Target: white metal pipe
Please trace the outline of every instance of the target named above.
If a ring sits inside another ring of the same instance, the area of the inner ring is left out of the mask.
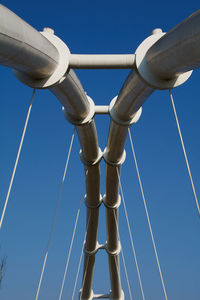
[[[80,123],[86,118],[90,111],[90,104],[86,94],[78,78],[73,70],[70,70],[63,78],[60,83],[54,86],[49,88],[52,93],[57,97],[62,104],[63,106],[66,110],[69,117],[69,119],[72,123],[77,124],[75,123]]]
[[[105,105],[95,105],[95,114],[109,114],[109,106]]]
[[[91,299],[92,289],[93,276],[95,259],[97,243],[98,224],[99,218],[99,207],[93,208],[88,207],[87,210],[87,222],[86,229],[87,231],[85,245],[84,265],[83,270],[82,286],[81,293],[81,300],[87,299]],[[92,199],[91,199],[87,202],[92,205],[93,203]]]
[[[53,73],[57,66],[59,58],[58,50],[42,35],[2,5],[0,7],[0,40],[1,44],[0,51],[0,64],[2,64],[22,72],[32,78],[37,79],[48,77]],[[99,165],[93,168],[90,166],[99,159],[99,148],[95,124],[92,118],[95,112],[94,107],[92,107],[92,103],[88,98],[81,84],[73,70],[69,70],[60,80],[57,85],[50,88],[50,91],[55,95],[65,108],[65,112],[69,121],[77,126],[76,127],[82,148],[83,158],[87,163],[85,167],[87,175],[86,182],[88,203],[91,205],[96,205],[100,198],[100,174]],[[91,218],[93,226],[88,226],[86,246],[90,250],[96,246],[97,238],[98,210],[97,208]],[[94,260],[92,257],[93,263],[90,263],[84,282],[86,293],[91,293],[91,286],[93,274]]]
[[[111,299],[114,300],[124,300],[124,296],[123,292],[121,288],[120,272],[119,261],[119,257],[118,255],[116,256],[113,255],[108,257],[109,259],[110,278],[111,284]]]
[[[129,74],[120,91],[114,106],[113,110],[118,119],[123,123],[130,122],[133,118],[135,114],[144,103],[149,96],[153,93],[154,89],[146,84],[137,73],[134,69]],[[110,141],[109,144],[112,144],[112,141]],[[112,131],[112,126],[110,126],[110,127]],[[113,132],[112,135],[110,136],[113,136]]]
[[[199,52],[200,42],[199,38],[200,26],[199,13],[196,13],[187,20],[182,23],[169,33],[169,39],[167,35],[167,34],[153,45],[147,53],[146,57],[148,66],[155,75],[164,79],[168,79],[179,75],[180,72],[184,72],[199,66],[200,58],[200,50]],[[130,123],[136,113],[148,97],[149,97],[154,90],[155,89],[150,86],[133,70],[129,75],[124,84],[113,107],[111,117],[114,116],[115,120],[111,120],[106,153],[106,158],[114,164],[120,161],[124,148],[127,135],[127,131]],[[106,199],[111,199],[112,203],[117,201],[119,185],[119,181],[117,173],[112,170],[113,167],[107,164],[106,169]],[[110,238],[109,228],[108,227],[107,234],[113,246],[116,241],[116,237]],[[107,214],[107,226],[109,227],[112,222],[112,217]],[[113,277],[115,267],[111,263],[110,268],[110,273]],[[182,51],[179,58],[179,53],[178,49]],[[192,49],[196,47],[199,50]],[[198,29],[192,28],[196,26]],[[195,32],[196,36],[194,35],[193,32]],[[169,45],[167,42],[169,40]],[[115,278],[113,282],[117,279]]]
[[[97,133],[94,119],[91,120],[91,121],[85,124],[81,125],[77,125],[76,128],[79,138],[81,145],[82,152],[81,154],[81,158],[85,165],[90,165],[95,164],[96,160],[98,160],[100,152],[99,147]],[[89,173],[87,177],[89,178]]]
[[[85,254],[83,272],[82,289],[81,288],[80,300],[89,300],[93,299],[92,294],[93,296],[93,292],[91,288],[92,286],[92,281],[93,277],[95,260],[95,256],[94,255],[90,255],[86,253]]]
[[[38,79],[45,78],[51,75],[56,68],[59,59],[59,55],[58,51],[54,45],[50,42],[40,33],[28,24],[15,14],[8,9],[2,5],[0,5],[0,64],[5,66],[10,67],[23,72],[29,76]]]
[[[163,74],[163,65],[168,73],[168,65],[170,65],[170,70],[172,69],[174,73],[170,73],[170,76],[176,76],[178,71],[182,70],[186,71],[189,69],[184,69],[186,66],[190,68],[199,66],[200,57],[200,44],[199,40],[200,36],[200,11],[197,12],[170,31],[169,33],[165,35],[152,46],[147,53],[146,57],[149,67],[159,76]],[[120,91],[113,109],[115,115],[122,124],[129,122],[134,116],[134,115],[154,90],[151,86],[150,88],[147,83],[143,81],[139,75],[133,70],[129,75]],[[128,126],[121,126],[112,120],[111,122],[108,139],[107,154],[109,160],[117,162],[122,154],[123,149],[124,149]],[[115,195],[117,195],[118,185],[115,184],[111,187],[109,176],[106,175],[106,185],[108,191],[115,188]],[[184,52],[187,62],[186,64],[184,60],[181,65],[180,59],[174,59],[173,53],[176,57],[180,55],[178,49],[181,50],[180,58]],[[107,166],[106,173],[107,174],[111,166]],[[199,49],[197,54],[196,52],[195,47]],[[170,44],[166,44],[168,40]],[[177,48],[173,46],[177,44]],[[179,67],[177,70],[177,64]]]
[[[167,33],[161,38],[147,51],[146,58],[147,63],[153,74],[160,78],[165,79],[170,79],[179,75],[184,72],[198,68],[199,68],[200,64],[200,10],[198,10]]]
[[[104,55],[84,54],[70,54],[69,61],[69,65],[71,68],[78,69],[124,69],[135,68],[135,54],[125,54],[113,55],[115,54],[108,55]]]

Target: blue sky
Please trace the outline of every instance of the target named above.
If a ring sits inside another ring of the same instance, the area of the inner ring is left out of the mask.
[[[51,224],[56,204],[73,127],[64,118],[59,101],[47,90],[37,91],[30,119],[3,226],[0,235],[0,255],[7,255],[7,270],[0,293],[0,299],[7,300],[19,299],[24,300],[34,299],[39,279]],[[131,129],[145,194],[164,277],[168,299],[195,300],[199,299],[200,289],[199,275],[200,265],[199,255],[200,251],[200,220],[198,216],[173,114],[168,91],[157,91],[144,103],[142,115],[138,123]],[[181,3],[169,1],[164,6],[162,2],[104,1],[58,1],[52,5],[49,1],[8,1],[1,2],[41,32],[44,27],[52,27],[56,33],[68,46],[72,53],[116,53],[134,53],[139,44],[157,27],[167,31],[198,9],[198,1]],[[48,300],[58,299],[67,254],[69,249],[75,218],[84,187],[84,171],[79,159],[80,144],[76,135],[75,137],[62,197],[39,299]],[[1,212],[4,203],[32,91],[17,80],[10,69],[1,66],[0,133],[1,144],[0,151],[0,206]],[[122,169],[122,183],[145,293],[147,300],[159,300],[164,298],[149,233],[129,140],[126,145],[127,157]],[[199,128],[200,124],[199,80],[200,74],[197,69],[185,84],[175,89],[173,93],[197,194],[200,198],[199,178],[200,166],[199,156],[200,150]],[[76,72],[85,90],[95,103],[107,105],[118,93],[129,71],[125,70],[77,70]],[[63,299],[71,299],[76,272],[84,235],[85,221],[85,208],[82,202],[80,217],[63,295]],[[120,233],[129,275],[133,299],[142,299],[133,258],[123,207],[120,207]],[[107,255],[102,251],[97,254],[96,259],[93,290],[97,293],[107,293],[110,288]],[[109,116],[95,116],[101,150],[105,149],[109,125]],[[99,243],[106,243],[105,209],[101,205],[100,212]],[[122,286],[127,300],[129,297],[123,266],[121,265]],[[101,161],[101,194],[104,194],[104,178],[105,164]],[[77,295],[81,284],[82,272],[78,281]]]

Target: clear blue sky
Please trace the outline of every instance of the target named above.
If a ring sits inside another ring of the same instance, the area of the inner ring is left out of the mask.
[[[34,300],[39,279],[50,227],[55,208],[73,127],[64,119],[59,101],[47,90],[37,91],[24,144],[0,237],[0,256],[7,255],[7,270],[0,293],[0,300]],[[132,129],[135,148],[160,259],[169,300],[200,300],[200,220],[198,216],[170,102],[168,91],[156,91],[143,106],[143,112],[139,121]],[[167,31],[199,8],[199,1],[181,2],[169,1],[165,2],[119,1],[51,1],[15,1],[7,0],[2,3],[40,31],[45,27],[51,27],[60,38],[68,45],[72,53],[134,53],[139,44],[148,36],[153,29],[159,27]],[[39,299],[46,300],[58,299],[67,254],[69,249],[75,218],[84,187],[84,171],[79,159],[80,144],[76,135],[69,166],[46,269]],[[17,80],[10,69],[0,67],[1,84],[0,117],[0,210],[2,211],[32,91]],[[129,141],[126,142],[127,157],[122,170],[122,182],[144,288],[146,300],[160,300],[164,298],[146,220]],[[200,162],[199,158],[200,148],[199,130],[200,126],[200,97],[199,88],[200,74],[197,69],[184,85],[175,89],[173,93],[197,193],[200,198]],[[96,104],[108,104],[118,93],[129,71],[125,70],[76,70],[84,88]],[[82,203],[79,222],[63,296],[63,299],[71,299],[73,287],[84,235],[85,221],[85,208]],[[142,299],[140,291],[123,209],[121,205],[120,212],[120,233],[130,280],[133,299]],[[97,255],[96,259],[93,290],[97,293],[107,293],[110,288],[107,255],[101,251]],[[95,116],[101,150],[106,146],[109,123],[109,116]],[[106,243],[105,209],[102,205],[100,212],[99,243]],[[123,266],[121,265],[122,286],[127,300],[129,298]],[[104,194],[104,162],[101,161],[101,194]],[[82,270],[78,282],[77,294],[81,284]]]

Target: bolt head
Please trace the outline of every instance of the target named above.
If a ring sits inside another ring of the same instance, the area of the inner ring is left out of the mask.
[[[152,36],[154,34],[162,33],[163,32],[161,28],[156,28],[151,32]]]
[[[46,27],[44,29],[43,27],[43,32],[47,32],[53,34],[54,34],[54,30],[52,28]]]

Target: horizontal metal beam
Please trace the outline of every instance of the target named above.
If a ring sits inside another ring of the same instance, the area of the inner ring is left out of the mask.
[[[107,105],[95,105],[95,114],[109,114],[109,106]]]
[[[80,54],[70,54],[69,61],[69,65],[71,68],[78,69],[131,69],[135,68],[135,54],[131,54],[107,55],[100,55],[86,54],[88,55]]]

